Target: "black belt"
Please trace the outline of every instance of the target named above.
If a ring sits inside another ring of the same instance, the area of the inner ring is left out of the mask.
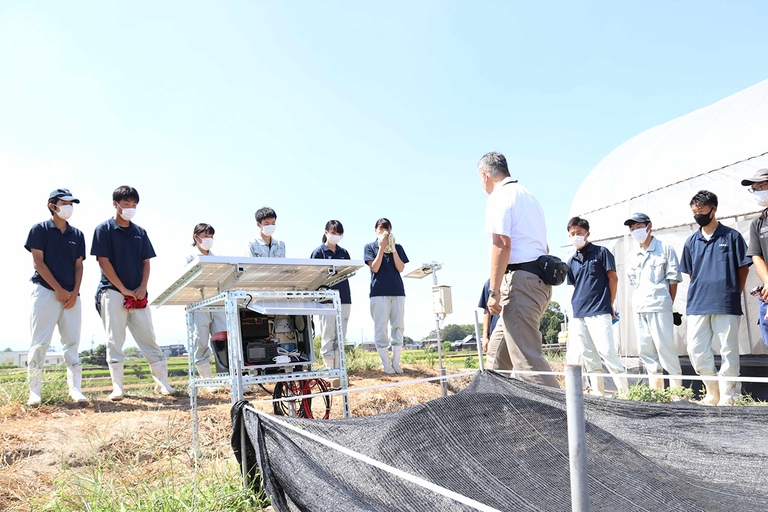
[[[512,264],[508,264],[506,268],[506,272],[513,272],[518,270],[522,270],[534,274],[538,274],[538,261],[530,261],[532,262],[527,262]]]

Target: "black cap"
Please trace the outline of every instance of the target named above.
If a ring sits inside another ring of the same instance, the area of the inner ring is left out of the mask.
[[[646,214],[637,212],[639,213],[634,213],[631,217],[624,222],[624,226],[630,226],[635,223],[650,223],[651,221],[649,217]]]
[[[69,189],[64,188],[60,188],[55,190],[51,192],[49,196],[49,200],[55,198],[60,199],[64,201],[71,201],[75,203],[80,203],[80,200],[75,198],[72,194]]]
[[[744,186],[750,186],[754,184],[759,182],[768,181],[768,168],[764,168],[757,171],[755,175],[750,178],[741,180],[741,184]]]

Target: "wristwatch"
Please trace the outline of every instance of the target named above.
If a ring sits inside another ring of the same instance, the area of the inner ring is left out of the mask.
[[[490,291],[489,289],[489,296],[491,297],[495,296],[500,295],[500,290],[495,290],[491,289]]]

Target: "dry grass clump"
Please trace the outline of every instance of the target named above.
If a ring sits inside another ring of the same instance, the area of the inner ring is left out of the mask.
[[[239,470],[231,449],[230,403],[228,393],[201,393],[199,397],[199,448],[204,457],[196,459],[192,453],[192,427],[186,386],[175,386],[181,393],[176,398],[153,395],[150,387],[132,390],[123,402],[110,402],[103,393],[89,393],[89,402],[75,405],[66,396],[66,384],[58,379],[50,379],[50,400],[39,407],[26,407],[26,387],[23,382],[0,390],[4,397],[0,402],[0,510],[17,511],[163,511],[262,510],[267,502],[263,493],[243,490]],[[363,416],[401,410],[442,396],[440,381],[348,393],[352,416]],[[437,370],[428,366],[413,365],[406,367],[406,374],[387,376],[379,369],[365,369],[350,376],[351,386],[358,388],[436,376]],[[254,386],[254,393],[246,397],[256,408],[271,413],[274,405],[258,401],[271,398],[271,394]],[[337,394],[333,399],[331,418],[343,418],[343,400]],[[448,380],[450,392],[459,391],[470,381],[470,377]],[[465,371],[449,369],[452,374]]]

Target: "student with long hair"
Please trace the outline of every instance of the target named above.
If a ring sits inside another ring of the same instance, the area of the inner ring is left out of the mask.
[[[344,344],[351,308],[351,296],[349,282],[345,280],[340,283],[331,287],[331,289],[338,290],[341,304],[342,332],[337,333],[336,319],[335,315],[320,315],[319,320],[319,326],[321,337],[321,353],[327,369],[340,368],[340,351],[344,349]],[[342,238],[344,231],[343,225],[337,220],[330,220],[326,224],[322,239],[323,243],[312,252],[311,259],[351,259],[347,250],[338,245]],[[340,385],[339,379],[333,379],[330,384],[337,389]]]
[[[385,218],[380,218],[374,223],[377,240],[364,246],[364,260],[371,270],[370,301],[370,308],[375,327],[375,343],[385,374],[404,373],[399,364],[403,341],[405,294],[401,273],[409,260],[401,245],[395,243],[391,222]],[[392,350],[392,358],[390,363],[389,346]],[[391,338],[386,334],[389,325]]]
[[[197,371],[202,378],[212,378],[211,360],[211,351],[209,342],[211,334],[226,330],[226,315],[221,312],[213,312],[195,311],[193,315],[194,325],[193,336],[195,353],[194,358]],[[213,245],[215,230],[209,223],[198,223],[193,230],[193,250],[186,258],[186,264],[190,263],[198,256],[213,256],[211,249]],[[216,389],[208,387],[208,392]],[[206,298],[201,295],[200,300]]]

